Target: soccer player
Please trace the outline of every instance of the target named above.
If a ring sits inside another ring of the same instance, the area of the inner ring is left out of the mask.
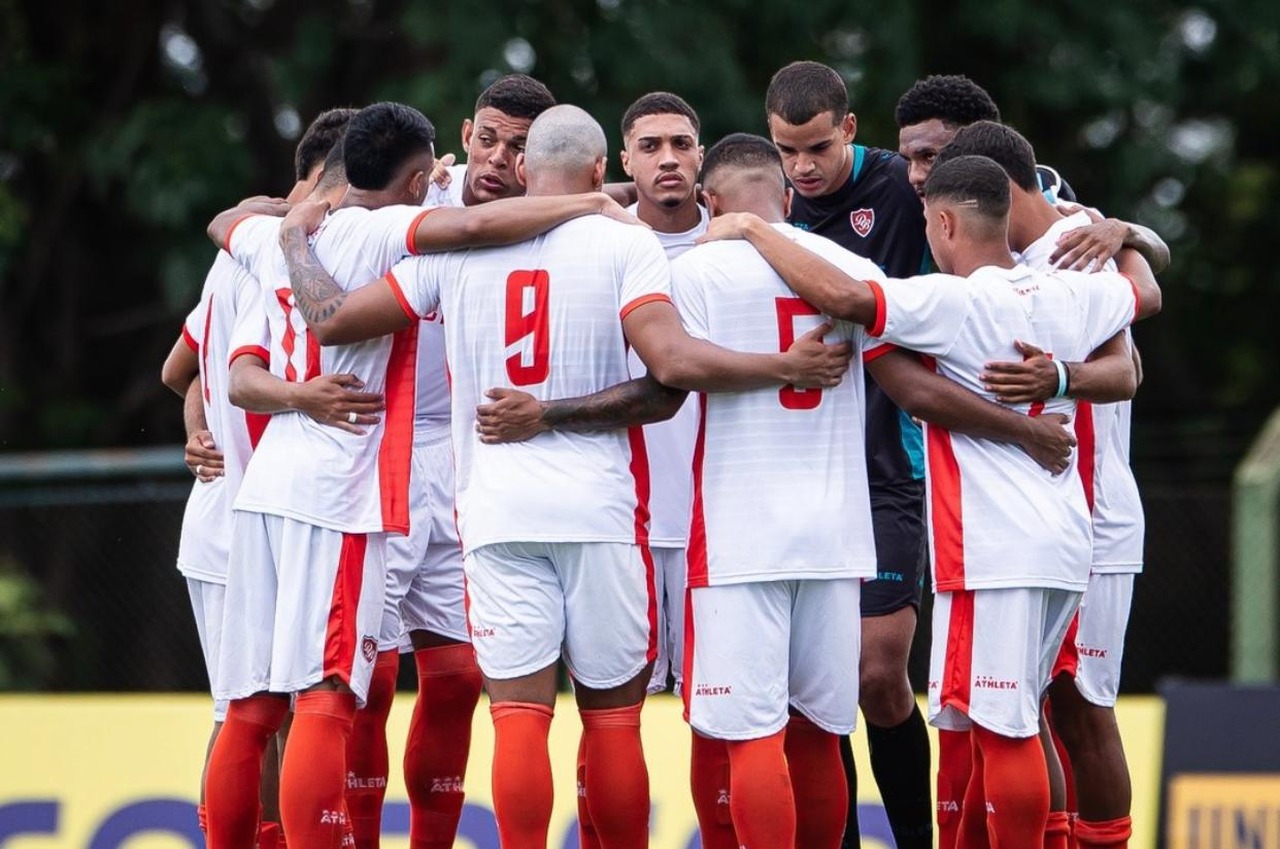
[[[1082,492],[1073,475],[1051,477],[1029,466],[1021,456],[992,443],[927,425],[931,536],[938,596],[930,689],[931,720],[943,728],[973,728],[974,785],[985,790],[987,827],[995,845],[1041,846],[1048,812],[1048,781],[1037,735],[1039,698],[1059,644],[1088,576],[1089,520]],[[1016,265],[1008,250],[1008,179],[996,164],[983,157],[961,157],[936,168],[924,187],[930,248],[944,274],[876,285],[859,283],[783,243],[756,222],[726,222],[725,233],[744,232],[798,293],[833,316],[867,323],[871,334],[934,356],[940,373],[978,389],[986,361],[1013,356],[1012,338],[1033,339],[1062,359],[1078,361],[1129,323],[1159,310],[1160,293],[1145,262],[1133,251],[1122,252],[1117,261],[1127,275],[1040,274]],[[1073,401],[1059,398],[1026,411],[1071,410]],[[1009,550],[1024,552],[1014,563],[1006,556]]]
[[[1130,398],[1097,396],[1096,361],[1081,363],[1049,361],[1036,349],[1028,352],[1034,360],[1051,363],[1045,371],[1029,372],[1021,363],[1016,371],[1005,364],[993,379],[1007,397],[1040,403],[1059,394],[1119,403],[1078,405],[1076,424],[1082,452],[1080,470],[1093,521],[1093,555],[1088,589],[1063,644],[1049,692],[1054,727],[1065,746],[1075,778],[1076,842],[1083,847],[1124,847],[1131,833],[1129,775],[1114,713],[1134,577],[1142,569],[1144,518],[1137,487],[1129,462]],[[1045,201],[1034,180],[1034,150],[1013,128],[983,121],[961,129],[939,158],[939,162],[962,155],[986,155],[1005,168],[1011,183],[1010,244],[1022,263],[1039,270],[1050,270],[1062,235],[1095,222],[1083,210],[1066,216]],[[1137,358],[1127,333],[1120,338],[1124,358]]]
[[[381,281],[346,295],[309,252],[298,228],[284,230],[297,300],[323,343],[343,343],[395,330],[440,307],[446,316],[446,341],[453,381],[453,436],[458,465],[458,514],[467,572],[471,633],[491,698],[495,727],[494,799],[504,847],[545,847],[551,807],[551,782],[546,739],[555,698],[555,664],[562,651],[574,680],[586,738],[586,794],[593,824],[603,847],[647,846],[648,783],[639,736],[639,716],[655,650],[652,562],[647,547],[647,466],[640,434],[549,433],[517,446],[485,446],[475,432],[475,410],[485,387],[511,383],[547,398],[597,391],[628,378],[624,342],[635,345],[656,379],[675,386],[744,388],[787,383],[833,385],[848,367],[849,346],[825,346],[811,333],[787,353],[743,356],[692,340],[682,330],[668,295],[667,263],[652,232],[589,217],[512,247],[426,257],[399,265]],[[606,144],[600,126],[575,106],[549,109],[532,124],[521,170],[532,199],[601,188]],[[653,418],[672,415],[684,395],[671,391],[647,413]],[[618,406],[634,415],[630,400]]]

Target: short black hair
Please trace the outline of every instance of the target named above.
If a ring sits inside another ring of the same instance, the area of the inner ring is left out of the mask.
[[[996,162],[985,156],[966,155],[957,157],[939,165],[935,165],[925,183],[923,193],[926,203],[943,202],[972,203],[983,217],[997,222],[1008,216],[1011,201],[1008,175]]]
[[[916,82],[899,100],[895,109],[895,120],[899,128],[937,119],[952,126],[963,126],[982,120],[1001,121],[999,109],[986,90],[964,75],[931,75]]]
[[[783,177],[782,162],[777,150],[772,142],[758,135],[738,132],[725,137],[712,146],[705,156],[699,181],[705,186],[717,170],[725,167],[740,168],[776,168],[780,181]]]
[[[344,154],[343,160],[348,181],[355,189],[378,190],[387,187],[398,171],[411,157],[431,150],[435,137],[434,128],[429,120],[415,108],[395,102],[381,102],[366,107],[358,112],[349,122],[343,144]]]
[[[782,68],[772,78],[766,94],[766,118],[775,114],[788,124],[797,125],[805,124],[820,114],[832,111],[835,122],[840,121],[849,111],[848,91],[845,82],[835,70],[821,63],[810,61],[796,61]]]
[[[349,120],[356,115],[358,110],[351,108],[333,108],[320,113],[307,128],[295,149],[295,174],[298,181],[305,181],[317,164],[323,162],[335,143],[343,137]]]
[[[317,184],[316,189],[327,190],[346,183],[346,172],[344,164],[345,148],[344,139],[339,139],[333,146],[326,157]]]
[[[991,121],[980,121],[960,129],[950,143],[938,153],[936,165],[961,156],[977,155],[989,158],[1002,167],[1012,181],[1023,190],[1038,191],[1040,187],[1034,151],[1030,143],[1019,133],[1011,127]]]
[[[475,112],[487,107],[493,108],[511,117],[532,120],[536,118],[544,111],[556,105],[556,100],[548,88],[541,82],[526,75],[517,73],[502,76],[487,87],[479,96],[475,104]]]
[[[638,119],[649,116],[670,114],[684,116],[690,121],[695,133],[700,132],[700,122],[696,112],[684,99],[673,93],[660,91],[646,94],[642,96],[629,106],[622,117],[621,128],[622,135],[625,139]]]

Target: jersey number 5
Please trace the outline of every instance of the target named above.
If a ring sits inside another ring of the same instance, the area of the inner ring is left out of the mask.
[[[820,311],[799,298],[786,298],[778,297],[776,302],[780,351],[785,353],[796,341],[795,318],[802,316],[820,316]],[[821,402],[822,388],[801,389],[789,384],[779,389],[779,399],[782,407],[792,410],[807,410],[817,408]]]
[[[507,277],[506,296],[505,339],[508,356],[506,360],[507,373],[512,383],[518,386],[543,383],[549,374],[549,276],[545,270],[516,270]],[[527,337],[532,337],[527,344],[522,344]]]

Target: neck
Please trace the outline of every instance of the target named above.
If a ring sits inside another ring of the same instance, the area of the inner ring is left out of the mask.
[[[759,198],[749,198],[732,204],[730,209],[721,209],[720,212],[749,213],[758,217],[768,224],[785,223],[786,219],[782,206],[776,202]]]
[[[1062,217],[1060,212],[1050,204],[1040,192],[1016,189],[1010,216],[1009,241],[1012,248],[1020,253],[1025,251],[1029,246],[1044,235]]]
[[[641,194],[637,204],[637,217],[655,231],[665,233],[683,233],[695,227],[702,218],[695,195],[691,195],[686,201],[674,207],[668,207],[652,202]]]
[[[828,194],[833,194],[845,186],[849,179],[852,173],[854,158],[851,144],[843,144],[844,160],[832,189]]]
[[[953,254],[952,273],[958,276],[967,277],[981,267],[994,266],[1007,269],[1015,267],[1016,263],[1011,255],[1007,241],[1002,239],[998,241],[986,241],[969,245]]]
[[[591,174],[564,174],[551,172],[536,176],[528,174],[527,185],[527,194],[531,196],[559,196],[595,192],[600,190],[600,186],[595,184]]]
[[[349,190],[348,184],[342,183],[326,188],[317,187],[307,196],[307,200],[328,202],[330,209],[336,209],[344,206],[344,199]]]
[[[340,208],[353,207],[360,207],[370,209],[376,209],[390,205],[404,202],[403,198],[387,190],[370,190],[358,189],[353,186],[348,188],[340,204]]]

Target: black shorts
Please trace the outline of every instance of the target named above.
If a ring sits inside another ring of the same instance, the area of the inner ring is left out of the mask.
[[[864,617],[882,616],[893,613],[910,605],[919,611],[927,565],[927,533],[924,522],[925,482],[919,481],[885,487],[872,487],[870,497],[877,558],[877,578],[863,582],[861,589],[861,612]]]

